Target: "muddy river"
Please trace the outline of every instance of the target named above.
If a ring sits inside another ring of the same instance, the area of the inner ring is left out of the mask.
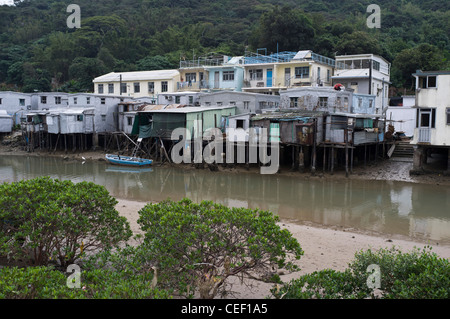
[[[15,156],[0,156],[0,182],[10,182],[42,176],[47,176],[60,179],[69,179],[74,182],[89,181],[105,186],[114,198],[148,202],[169,198],[176,200],[187,197],[195,201],[210,200],[227,205],[268,210],[291,222],[320,224],[326,226],[339,226],[387,234],[408,236],[416,239],[438,241],[450,243],[450,186],[397,182],[353,180],[349,179],[337,180],[320,179],[316,180],[308,180],[293,176],[273,175],[265,175],[250,173],[212,172],[208,170],[184,169],[180,167],[157,167],[138,169],[113,166],[103,161],[66,161],[60,158]]]

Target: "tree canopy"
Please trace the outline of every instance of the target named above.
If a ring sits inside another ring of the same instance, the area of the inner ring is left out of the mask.
[[[399,0],[378,0],[381,11],[381,29],[369,29],[365,23],[370,14],[366,10],[371,0],[351,0],[335,4],[324,0],[286,1],[270,0],[190,0],[168,1],[147,0],[143,1],[123,0],[78,1],[81,11],[81,29],[71,29],[67,27],[66,20],[70,14],[66,10],[71,0],[26,0],[16,2],[16,6],[0,6],[0,83],[3,88],[18,90],[54,90],[69,86],[85,91],[93,90],[89,79],[95,72],[128,71],[151,68],[177,68],[180,57],[188,59],[213,52],[228,55],[243,55],[246,49],[255,51],[263,47],[270,53],[278,51],[310,50],[333,58],[337,54],[372,53],[381,55],[392,63],[393,85],[398,87],[409,86],[411,68],[403,63],[412,52],[425,50],[423,45],[433,46],[429,51],[430,66],[426,64],[422,67],[449,69],[450,52],[450,3],[445,1]],[[98,66],[86,67],[90,63]]]

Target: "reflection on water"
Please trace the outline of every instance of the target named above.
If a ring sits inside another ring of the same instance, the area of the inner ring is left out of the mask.
[[[319,180],[305,180],[290,176],[228,173],[205,170],[184,170],[179,167],[126,168],[109,165],[105,162],[84,162],[67,161],[57,158],[2,156],[0,160],[0,182],[10,182],[44,175],[60,179],[69,179],[74,182],[89,181],[105,186],[114,197],[140,201],[159,201],[169,197],[175,201],[187,196],[195,201],[210,200],[226,205],[269,210],[285,219],[314,222],[325,225],[336,225],[393,234],[407,235],[412,237],[450,242],[450,187],[444,186],[378,181],[345,180],[341,181]]]

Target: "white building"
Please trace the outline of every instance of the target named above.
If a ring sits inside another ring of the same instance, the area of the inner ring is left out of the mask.
[[[376,95],[375,104],[375,114],[384,114],[387,109],[389,101],[388,96],[390,80],[390,63],[383,58],[379,56],[371,54],[359,54],[357,55],[348,55],[336,56],[336,64],[335,75],[332,76],[333,84],[341,83],[346,88],[354,89],[354,93]]]
[[[416,124],[416,109],[414,108],[415,104],[415,96],[403,96],[396,98],[391,98],[386,114],[386,121],[394,127],[395,132],[402,132],[408,137],[413,137]]]
[[[8,91],[0,91],[0,110],[4,110],[9,115],[13,117],[14,124],[19,124],[22,118],[24,118],[26,113],[31,109],[31,98],[30,94],[18,92]]]
[[[229,106],[236,106],[236,114],[257,113],[261,113],[265,109],[274,109],[279,107],[280,101],[280,95],[272,95],[260,93],[248,92],[224,91],[218,91],[220,92],[206,93],[202,93],[199,97],[200,106],[212,107]]]
[[[10,133],[12,132],[13,122],[13,118],[10,114],[9,116],[5,110],[0,110],[0,134],[3,133]]]
[[[411,144],[415,144],[414,157],[414,169],[423,168],[428,161],[428,157],[434,153],[446,157],[447,161],[447,170],[450,170],[450,71],[429,71],[423,72],[419,69],[414,75],[416,82],[416,97],[415,101],[416,117],[416,126],[414,130],[414,136]]]
[[[98,77],[93,80],[94,86],[94,93],[96,94],[119,95],[137,98],[138,97],[145,97],[149,96],[154,97],[161,93],[177,92],[177,84],[180,80],[180,75],[179,70],[171,69],[169,70],[141,71],[129,72],[122,72],[118,73],[112,72]]]
[[[199,92],[185,91],[183,92],[169,93],[159,94],[157,100],[157,104],[163,105],[168,104],[179,104],[189,106],[200,106],[199,99]]]
[[[31,93],[31,110],[47,110],[51,109],[64,107],[68,106],[68,93],[60,92],[40,92],[36,93]]]

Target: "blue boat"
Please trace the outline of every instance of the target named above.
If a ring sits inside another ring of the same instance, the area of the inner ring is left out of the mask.
[[[107,154],[106,153],[105,159],[110,163],[115,165],[132,166],[134,167],[139,166],[145,166],[153,164],[151,159],[145,159],[136,157],[119,155]]]

